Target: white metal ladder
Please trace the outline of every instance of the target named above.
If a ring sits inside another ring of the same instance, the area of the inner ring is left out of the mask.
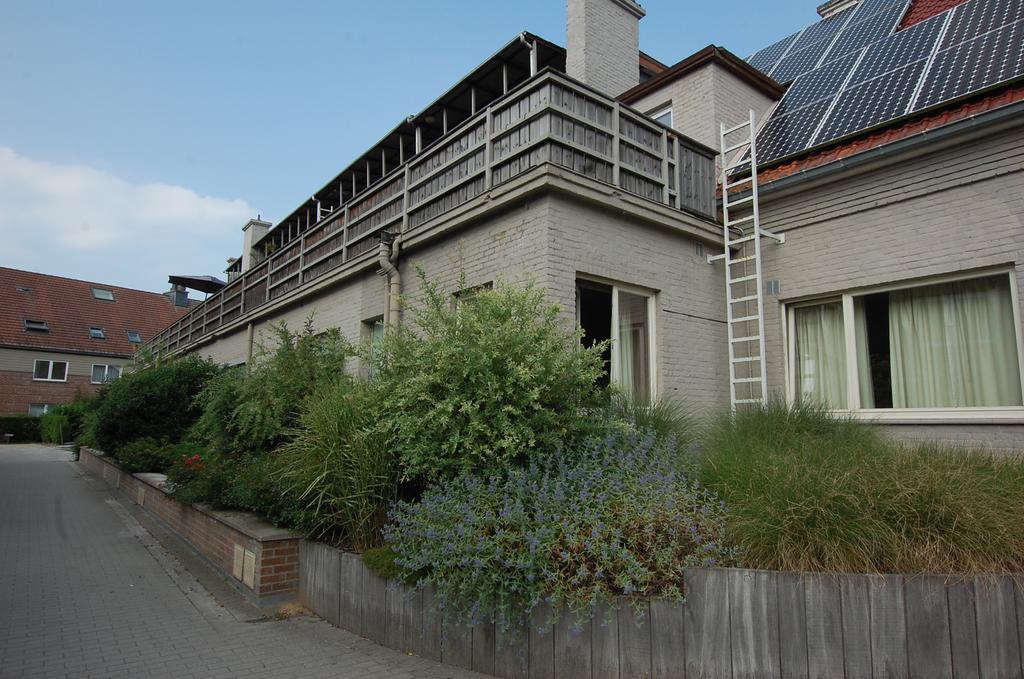
[[[755,112],[751,110],[747,121],[729,128],[720,123],[721,175],[724,240],[724,253],[706,257],[709,264],[721,259],[725,260],[730,401],[733,409],[742,404],[761,404],[767,400],[767,385],[765,373],[765,337],[761,247],[761,236],[773,239],[782,244],[785,236],[761,229],[759,218]],[[750,176],[730,181],[730,173],[749,164]],[[745,132],[741,141],[729,142],[730,138],[735,140],[740,132]],[[737,159],[730,165],[730,156]]]

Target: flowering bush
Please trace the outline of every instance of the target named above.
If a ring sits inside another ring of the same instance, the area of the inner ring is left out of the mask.
[[[687,463],[673,442],[648,433],[619,428],[571,455],[558,453],[534,458],[529,465],[489,479],[468,473],[428,489],[417,503],[399,502],[393,509],[385,536],[398,556],[396,563],[408,573],[425,572],[425,580],[434,585],[445,608],[470,623],[491,615],[503,629],[516,628],[534,606],[547,599],[556,611],[567,608],[584,617],[598,604],[617,594],[681,596],[684,568],[731,562],[731,554],[720,545],[725,505],[686,474]]]

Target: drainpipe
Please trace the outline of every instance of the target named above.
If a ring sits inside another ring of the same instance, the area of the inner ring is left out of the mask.
[[[387,232],[382,232],[378,253],[378,262],[387,279],[386,288],[386,302],[384,312],[384,326],[390,326],[393,322],[396,326],[401,321],[400,312],[401,276],[397,265],[399,256],[400,241],[394,234]]]

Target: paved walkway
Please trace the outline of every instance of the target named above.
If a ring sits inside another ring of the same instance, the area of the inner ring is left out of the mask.
[[[481,677],[387,649],[310,617],[247,623],[242,597],[230,602],[219,589],[220,603],[98,482],[83,475],[65,451],[39,446],[0,445],[0,677],[91,677],[194,678],[327,677],[337,678],[414,677]]]

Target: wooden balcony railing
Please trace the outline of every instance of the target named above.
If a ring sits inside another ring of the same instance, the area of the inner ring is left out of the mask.
[[[148,343],[157,354],[179,351],[231,321],[289,293],[344,264],[372,256],[378,247],[381,231],[412,231],[426,222],[539,165],[551,163],[648,199],[714,221],[716,208],[715,160],[713,152],[615,101],[552,70],[545,70],[474,116],[358,194],[239,277]]]

